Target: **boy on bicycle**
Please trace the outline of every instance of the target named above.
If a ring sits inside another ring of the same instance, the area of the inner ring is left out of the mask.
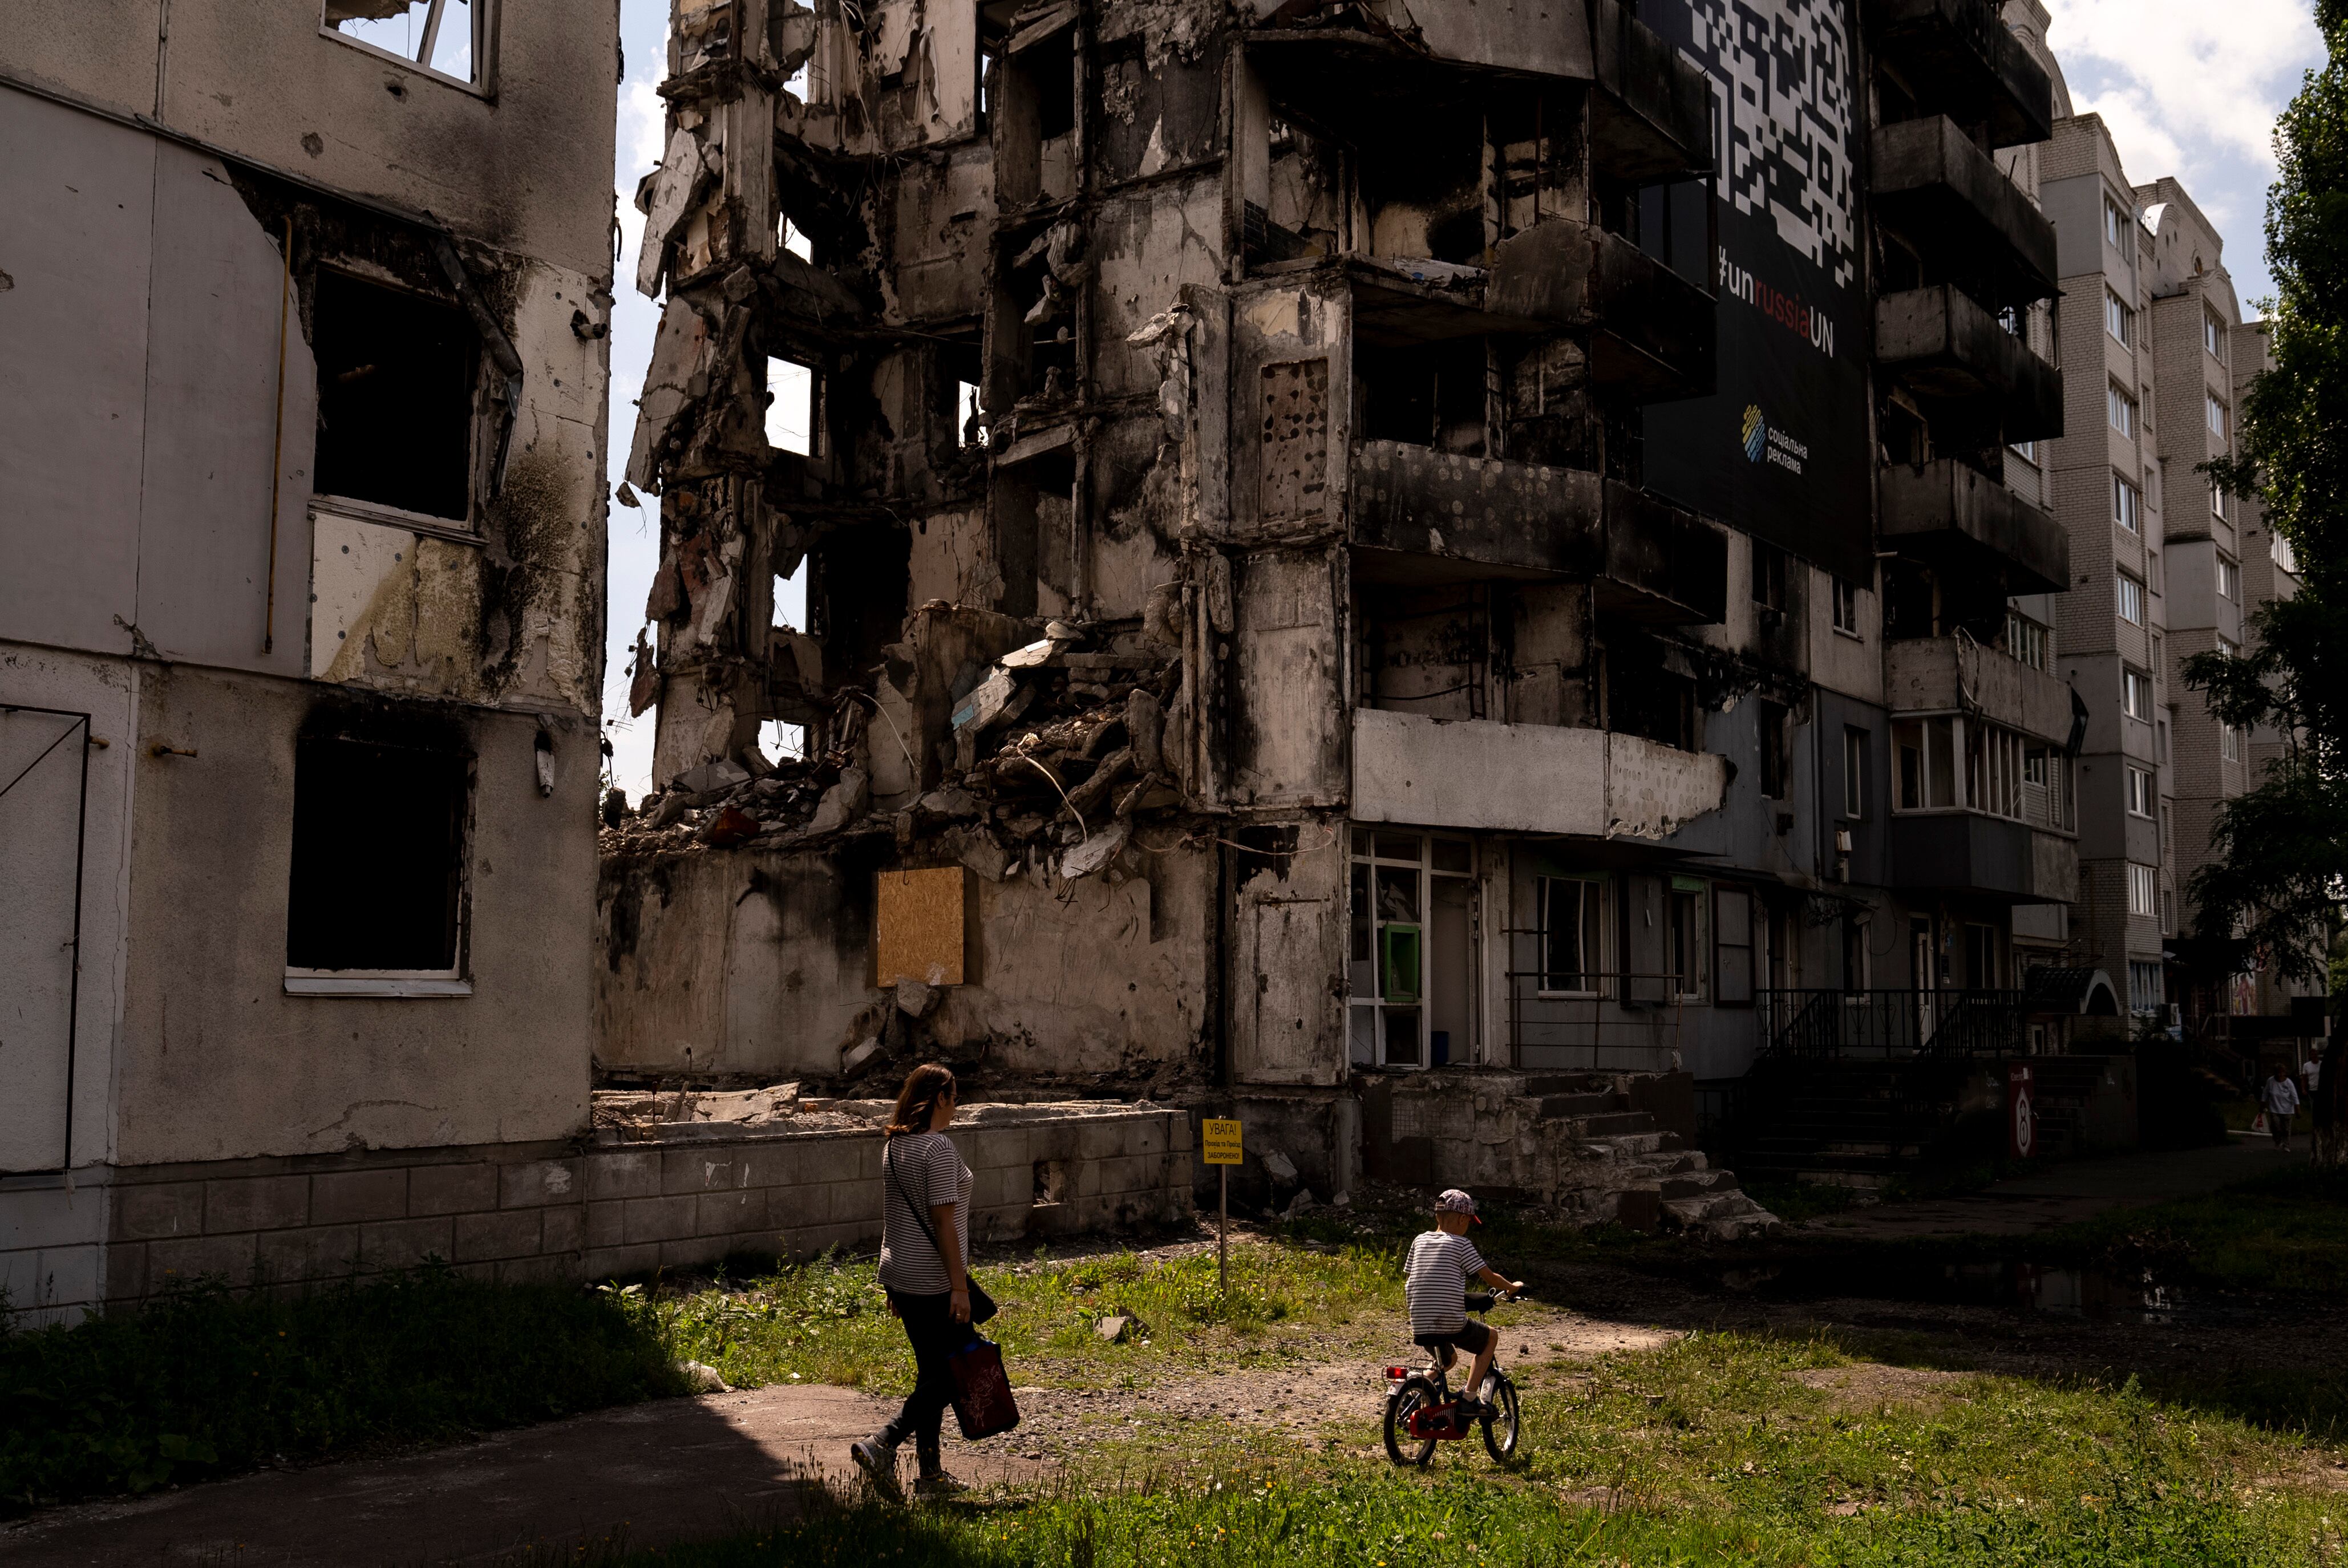
[[[1488,1266],[1466,1233],[1471,1224],[1480,1223],[1474,1198],[1461,1189],[1442,1191],[1435,1204],[1437,1229],[1416,1236],[1408,1253],[1406,1269],[1406,1295],[1415,1343],[1435,1353],[1448,1367],[1453,1347],[1464,1348],[1475,1358],[1466,1388],[1478,1403],[1488,1403],[1490,1391],[1485,1384],[1499,1344],[1496,1331],[1468,1318],[1464,1308],[1471,1274],[1503,1295],[1519,1295],[1525,1287]]]

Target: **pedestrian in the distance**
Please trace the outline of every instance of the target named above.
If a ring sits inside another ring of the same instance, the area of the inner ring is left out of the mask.
[[[2287,1150],[2292,1119],[2300,1105],[2299,1092],[2283,1061],[2275,1062],[2271,1078],[2260,1086],[2260,1105],[2266,1115],[2269,1130],[2278,1152]]]
[[[852,1460],[885,1492],[897,1493],[897,1449],[909,1436],[914,1440],[918,1466],[917,1494],[941,1495],[963,1489],[942,1468],[940,1441],[942,1415],[955,1394],[949,1358],[971,1338],[971,1295],[966,1262],[969,1200],[973,1176],[943,1130],[955,1114],[957,1088],[950,1069],[933,1062],[916,1068],[905,1079],[886,1134],[883,1160],[883,1228],[878,1275],[915,1356],[917,1383],[897,1416],[873,1437],[851,1445]]]

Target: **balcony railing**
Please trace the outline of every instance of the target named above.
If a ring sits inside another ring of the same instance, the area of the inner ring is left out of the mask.
[[[1924,1057],[1951,1058],[2018,1054],[2025,1047],[2025,993],[2018,990],[1954,989],[1772,989],[1756,992],[1756,1020],[1761,1057],[1776,1061],[1896,1060]]]

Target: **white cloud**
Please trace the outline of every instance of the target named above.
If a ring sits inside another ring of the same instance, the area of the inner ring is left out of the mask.
[[[2265,194],[2275,171],[2271,142],[2275,118],[2299,87],[2302,73],[2323,57],[2306,0],[2048,0],[2052,22],[2047,40],[2064,68],[2076,112],[2099,114],[2109,128],[2129,176],[2141,184],[2167,174],[2177,176],[2229,240],[2227,263],[2239,278],[2263,280],[2258,254]]]

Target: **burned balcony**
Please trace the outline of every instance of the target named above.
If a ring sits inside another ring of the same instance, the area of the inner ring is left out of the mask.
[[[1597,0],[1591,8],[1594,67],[1599,90],[1591,98],[1590,133],[1593,167],[1609,178],[1637,184],[1684,178],[1708,171],[1713,162],[1708,80],[1706,74],[1646,26],[1620,0]]]
[[[1879,483],[1883,542],[1902,554],[1937,567],[1959,571],[1986,571],[2000,573],[2009,593],[2061,593],[2069,585],[2068,537],[2060,524],[2003,483],[1953,459],[1939,459],[1918,468],[1897,464],[1882,471]]]
[[[1354,453],[1350,490],[1353,540],[1369,575],[1402,573],[1413,578],[1573,578],[1592,581],[1601,613],[1652,624],[1718,624],[1725,610],[1726,538],[1718,528],[1643,490],[1589,471],[1456,455],[1395,441],[1365,441]]]
[[[1937,404],[2010,442],[2062,434],[2062,377],[1987,311],[1958,289],[1943,284],[1883,295],[1876,304],[1876,345],[1879,362],[1922,398]]]
[[[1886,705],[1893,715],[1966,713],[2037,741],[2062,745],[2074,725],[2071,688],[2064,680],[1962,634],[1943,637],[1893,640],[1885,645]]]
[[[1993,0],[1868,0],[1866,11],[1877,60],[1897,77],[1894,85],[1920,115],[1944,115],[1964,126],[1984,128],[1991,147],[2003,147],[2046,140],[2053,135],[2052,82],[2018,39],[2003,26]]]
[[[1707,396],[1715,385],[1715,295],[1684,278],[1629,241],[1590,222],[1550,217],[1500,242],[1495,251],[1483,302],[1488,314],[1558,326],[1591,329],[1591,374],[1594,385],[1640,402]]]
[[[1945,116],[1933,116],[1881,127],[1874,133],[1871,174],[1872,205],[1886,226],[1969,287],[1969,291],[2003,307],[2019,306],[2057,294],[2055,238],[2052,225],[1977,145]]]

